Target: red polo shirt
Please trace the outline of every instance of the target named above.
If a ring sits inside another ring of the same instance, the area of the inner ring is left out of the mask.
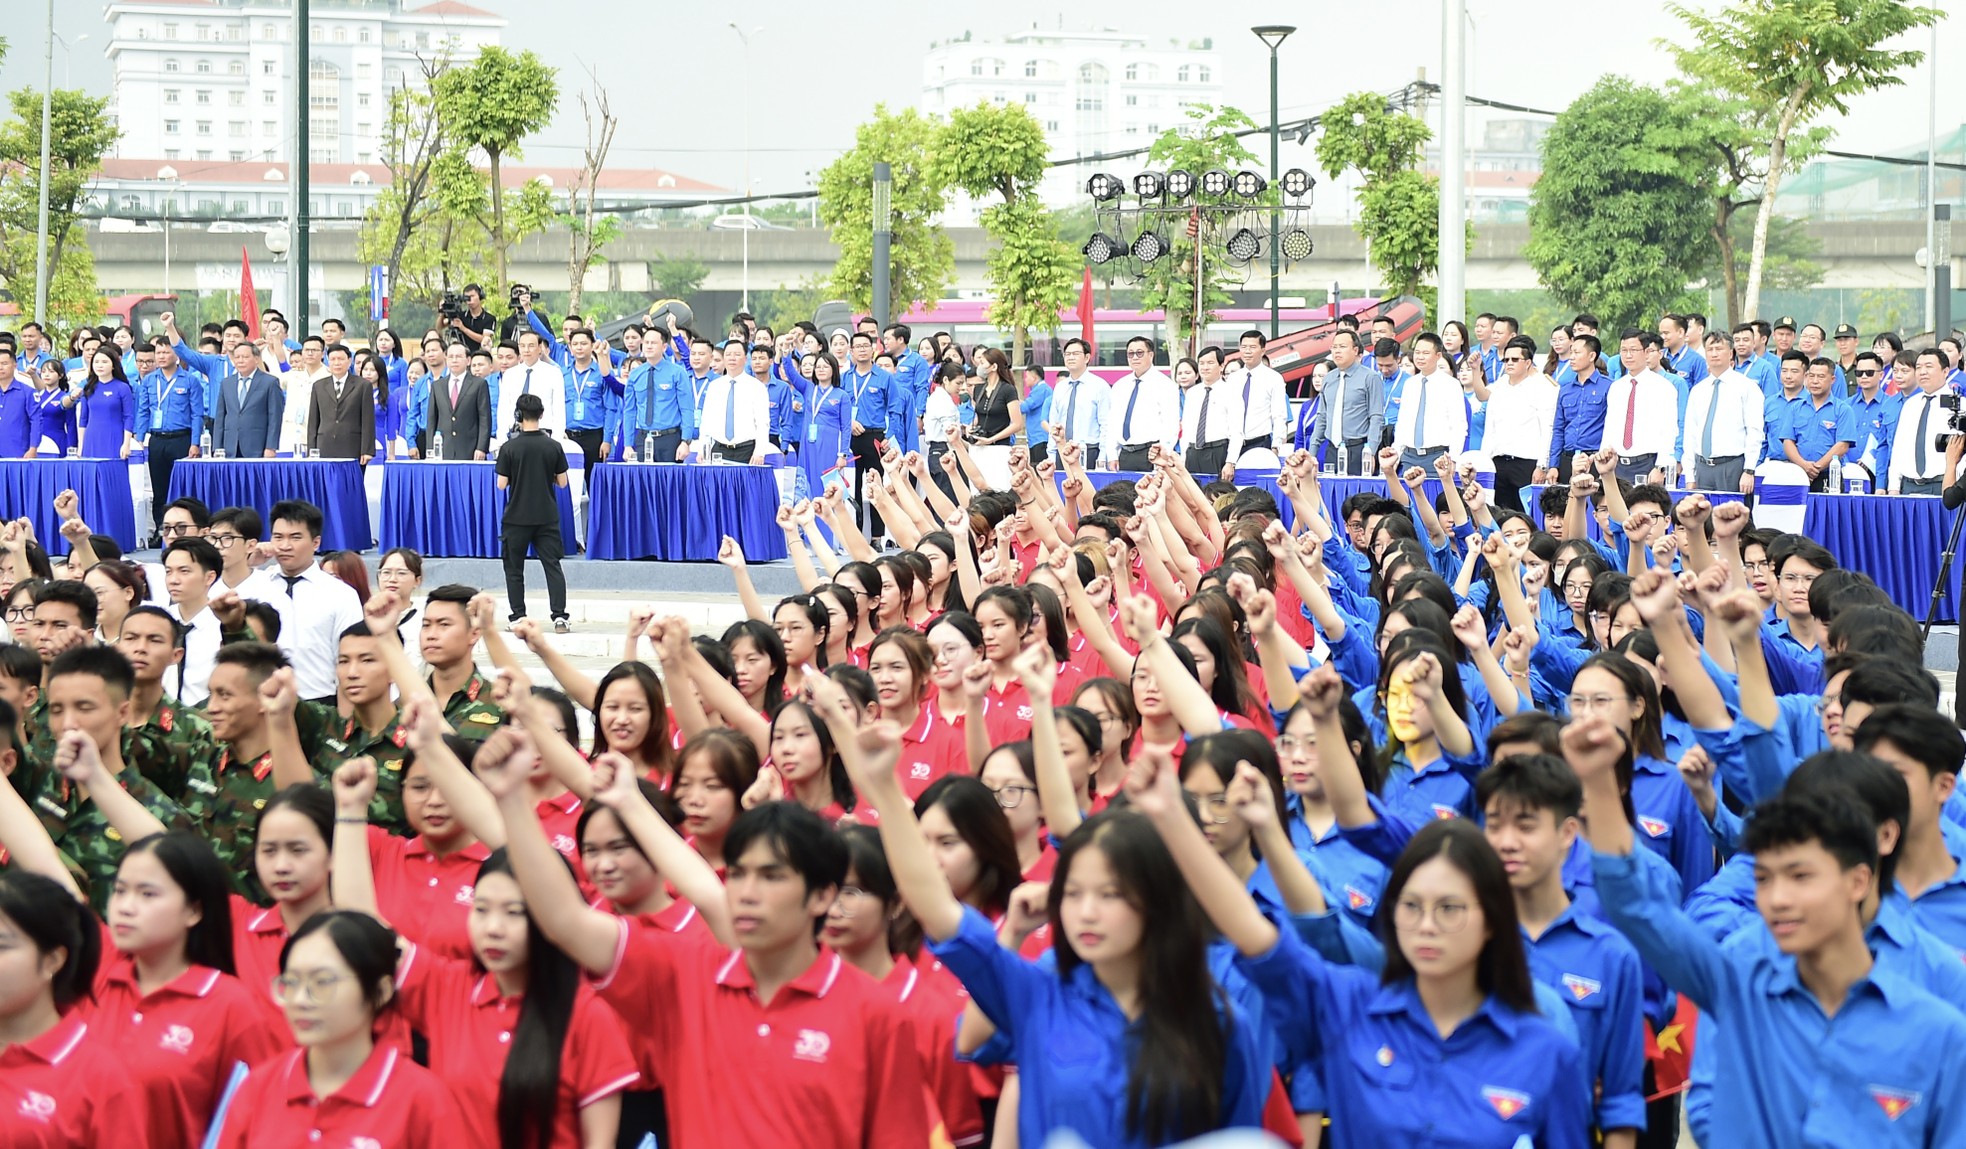
[[[877,983],[826,949],[768,1004],[760,1001],[742,953],[703,939],[656,931],[624,919],[615,963],[595,986],[635,1031],[647,1033],[660,1052],[672,1142],[676,1149],[710,1149],[722,1146],[822,1145],[871,1149],[921,1149],[930,1131],[915,1024]]]
[[[580,854],[577,830],[580,817],[585,809],[584,801],[571,791],[563,791],[559,796],[540,801],[534,808],[552,846],[572,866],[583,896],[591,901],[597,893],[586,873]]]
[[[260,907],[238,895],[232,895],[230,905],[235,973],[239,980],[274,1021],[282,1047],[291,1047],[292,1042],[283,1011],[272,993],[272,981],[281,972],[280,955],[289,935],[278,907]]]
[[[101,1036],[101,1029],[84,1021],[81,1010],[72,1010],[42,1036],[0,1050],[0,1144],[13,1149],[92,1149],[113,1145],[144,1149],[167,1149],[150,1138],[146,1099],[124,1066],[120,1053]]]
[[[984,699],[984,722],[992,745],[997,746],[1029,738],[1032,721],[1032,708],[1021,679],[1014,676],[1000,691],[993,685]]]
[[[398,1004],[410,1024],[429,1038],[430,1068],[448,1086],[463,1115],[463,1146],[499,1145],[497,1112],[500,1081],[524,998],[501,996],[495,979],[466,962],[409,946],[398,963]],[[553,1149],[581,1149],[579,1110],[632,1086],[640,1079],[617,1013],[584,984],[578,991],[563,1045],[551,1143]]]
[[[317,1099],[310,1085],[304,1051],[295,1050],[259,1066],[240,1087],[228,1110],[218,1149],[286,1149],[317,1145],[325,1149],[427,1149],[432,1146],[455,1144],[463,1122],[455,1101],[442,1081],[390,1045],[378,1042],[356,1074],[331,1096]]]
[[[97,978],[94,1006],[80,1007],[107,1046],[113,1048],[147,1102],[150,1143],[156,1146],[193,1146],[200,1142],[237,1064],[254,1065],[275,1055],[284,1045],[259,1001],[238,979],[211,968],[194,966],[168,984],[144,994],[139,991],[132,958],[111,956]]]
[[[910,799],[918,798],[935,780],[946,774],[969,774],[965,737],[960,729],[938,721],[932,710],[924,704],[909,728],[903,732],[897,774]]]
[[[676,934],[687,934],[713,940],[707,924],[692,904],[678,896],[667,908],[654,914],[633,915],[634,919],[649,929]],[[659,1052],[650,1041],[647,1034],[624,1026],[636,1066],[641,1075],[635,1091],[649,1091],[661,1088],[659,1072]],[[597,898],[590,902],[590,908],[616,915],[617,911],[606,899]]]
[[[467,960],[472,956],[467,926],[478,870],[491,852],[477,840],[443,858],[434,853],[421,836],[404,839],[373,825],[368,828],[369,850],[378,908],[382,916],[404,936],[445,956]]]
[[[959,1148],[982,1143],[985,1131],[979,1103],[972,1083],[968,1065],[954,1058],[956,1027],[965,1003],[939,983],[927,977],[904,955],[896,955],[894,967],[880,984],[892,994],[914,1021],[928,1092],[931,1123],[939,1121],[946,1141]]]

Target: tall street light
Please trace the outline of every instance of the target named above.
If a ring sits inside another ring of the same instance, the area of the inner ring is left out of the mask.
[[[45,38],[45,79],[41,111],[40,138],[40,173],[38,193],[38,232],[36,258],[36,280],[34,321],[46,324],[50,273],[49,260],[51,132],[51,108],[53,84],[54,26],[54,0],[47,0],[47,34]]]
[[[1443,115],[1438,230],[1439,238],[1437,315],[1431,318],[1434,331],[1447,321],[1463,319],[1465,304],[1466,218],[1466,158],[1465,135],[1466,75],[1466,0],[1443,0]]]
[[[748,252],[749,233],[752,226],[749,197],[751,193],[750,164],[750,122],[749,83],[741,85],[743,109],[743,140],[744,154],[743,165],[744,225],[742,229],[742,310],[749,311]],[[743,75],[748,79],[751,75],[749,68],[749,45],[751,36],[763,31],[762,27],[754,28],[748,33],[734,21],[727,25],[738,37],[743,47]]]
[[[1269,47],[1270,57],[1270,160],[1269,186],[1274,197],[1279,186],[1280,172],[1279,107],[1279,70],[1278,53],[1281,43],[1296,30],[1294,26],[1265,25],[1252,28],[1253,33]],[[1273,198],[1270,210],[1269,232],[1270,280],[1270,339],[1276,339],[1279,334],[1280,255],[1277,239],[1281,230],[1277,200]]]
[[[174,194],[176,190],[179,173],[174,167],[167,165],[158,170],[157,178],[164,186],[164,197],[162,205],[164,251],[162,295],[170,295],[170,228]]]

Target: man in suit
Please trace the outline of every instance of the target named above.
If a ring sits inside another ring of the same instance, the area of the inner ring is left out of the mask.
[[[444,436],[443,458],[447,460],[485,460],[490,446],[491,406],[488,381],[468,372],[469,350],[462,342],[450,344],[446,349],[446,373],[432,380],[430,394],[432,430]]]
[[[234,371],[217,382],[218,402],[213,434],[214,448],[230,459],[274,457],[278,443],[285,399],[279,380],[262,369],[257,348],[252,343],[240,342],[229,352]]]
[[[307,426],[307,443],[311,453],[324,458],[357,458],[364,467],[372,456],[374,439],[374,401],[369,388],[348,373],[353,355],[344,344],[337,343],[327,350],[326,359],[330,375],[312,387]]]

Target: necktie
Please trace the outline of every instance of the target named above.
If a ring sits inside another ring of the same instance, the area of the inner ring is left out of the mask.
[[[1700,454],[1708,459],[1713,457],[1713,439],[1716,415],[1720,402],[1720,390],[1719,383],[1717,379],[1711,394],[1709,407],[1703,429]]]
[[[647,373],[645,381],[647,387],[644,429],[653,430],[655,411],[656,384],[654,371],[651,367]]]
[[[1130,445],[1132,441],[1130,423],[1134,408],[1140,393],[1142,381],[1136,376],[1134,383],[1123,418],[1122,437],[1123,445]]]
[[[1075,419],[1076,396],[1078,388],[1078,381],[1074,379],[1070,383],[1065,424],[1065,437],[1069,440],[1073,440],[1073,434]]]
[[[1426,414],[1429,384],[1431,375],[1419,377],[1420,386],[1413,428],[1414,449],[1424,450],[1427,446],[1426,437]]]
[[[1630,455],[1633,449],[1635,428],[1637,388],[1635,378],[1628,387],[1628,399],[1627,410],[1625,415],[1623,445],[1625,454]]]
[[[727,444],[734,444],[735,424],[735,410],[737,395],[735,379],[734,378],[727,384],[726,401],[726,414],[724,439]]]
[[[453,376],[451,380],[449,391],[450,401],[451,406],[454,414],[459,399],[461,387],[461,378]]]
[[[1203,386],[1194,441],[1190,446],[1199,447],[1207,442],[1205,431],[1210,399],[1213,390],[1212,386]]]
[[[534,369],[529,365],[525,371],[524,381],[522,388],[522,394],[531,394],[532,370]]]
[[[1245,380],[1242,397],[1245,407],[1245,413],[1247,411],[1253,384],[1253,370],[1245,370]]]
[[[242,409],[245,403],[250,384],[250,378],[242,375],[236,376],[237,382],[238,406]]]
[[[286,584],[286,594],[290,599],[294,598],[296,584],[304,579],[304,575],[280,575]]]
[[[1929,417],[1934,400],[1934,396],[1928,394],[1921,406],[1921,411],[1915,430],[1914,467],[1917,478],[1924,479],[1928,474],[1928,451],[1929,437],[1927,433]]]

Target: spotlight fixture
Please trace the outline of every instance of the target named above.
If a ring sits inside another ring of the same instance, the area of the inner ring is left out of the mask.
[[[1103,233],[1094,233],[1081,250],[1090,264],[1097,266],[1108,263],[1125,249],[1119,241]]]
[[[1233,189],[1237,195],[1247,198],[1259,197],[1267,187],[1267,181],[1262,175],[1254,171],[1245,170],[1236,173],[1233,179]]]
[[[1292,168],[1284,173],[1281,179],[1281,185],[1284,192],[1293,198],[1305,196],[1315,187],[1316,181],[1308,172],[1300,168]]]
[[[1296,227],[1285,232],[1281,237],[1280,250],[1286,261],[1297,262],[1307,259],[1313,254],[1314,244],[1308,231],[1300,227]]]
[[[1197,181],[1193,173],[1183,170],[1175,170],[1168,173],[1165,178],[1165,189],[1167,194],[1178,199],[1190,196],[1194,193]]]
[[[1115,176],[1105,173],[1097,173],[1089,178],[1086,190],[1096,200],[1107,201],[1118,197],[1124,189],[1123,183]]]
[[[1167,241],[1156,232],[1146,231],[1138,235],[1132,244],[1131,252],[1135,259],[1143,263],[1152,263],[1166,253],[1168,249]]]
[[[1201,177],[1201,188],[1204,193],[1217,196],[1226,194],[1230,190],[1231,178],[1229,172],[1219,169],[1213,169],[1204,173]]]
[[[1162,193],[1165,183],[1164,178],[1160,173],[1145,171],[1135,175],[1133,183],[1134,192],[1139,197],[1145,199],[1158,198]]]
[[[1261,249],[1261,241],[1253,231],[1246,227],[1238,230],[1227,240],[1226,251],[1230,257],[1238,262],[1249,262],[1259,254]]]

